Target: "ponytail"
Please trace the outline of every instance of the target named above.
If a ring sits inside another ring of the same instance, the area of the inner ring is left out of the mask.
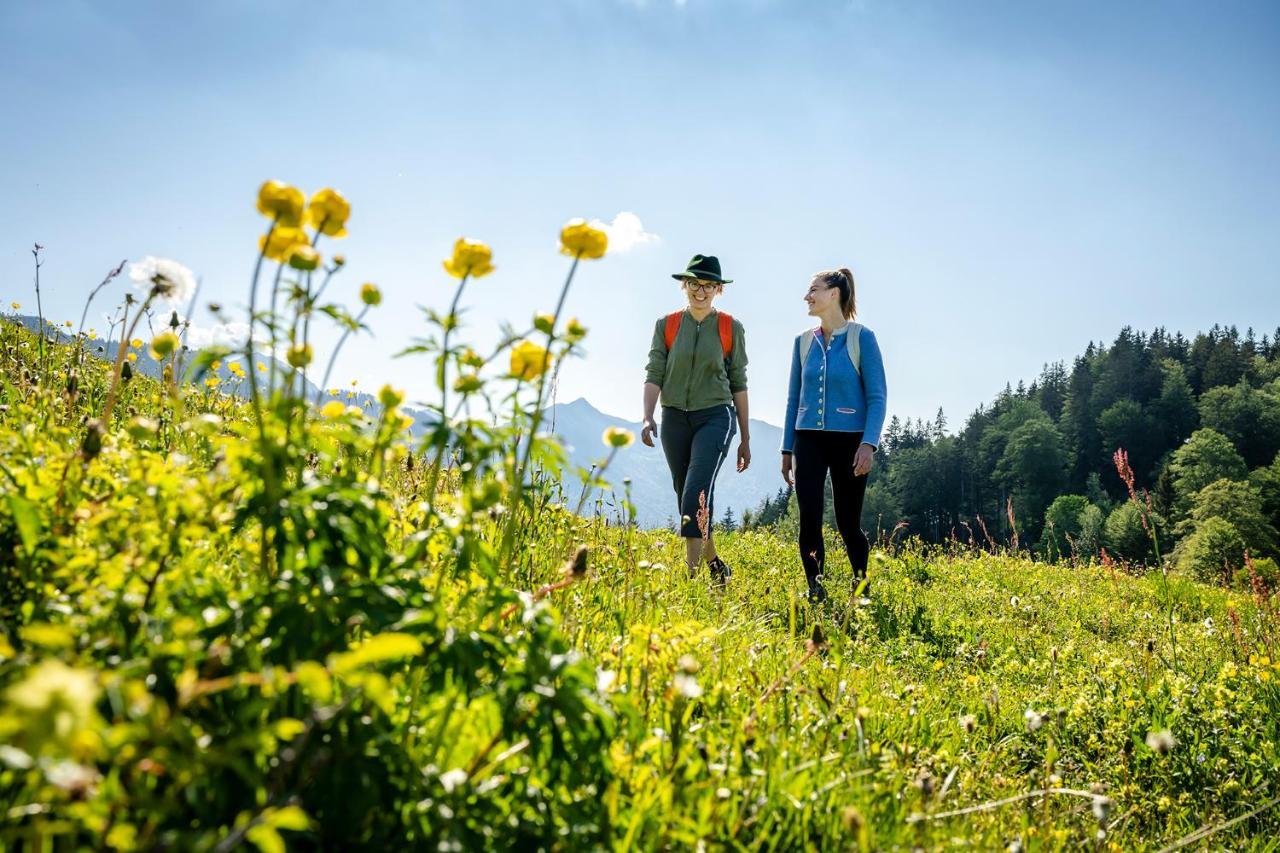
[[[847,268],[840,268],[836,270],[820,272],[814,277],[827,286],[839,288],[841,295],[841,306],[842,312],[846,319],[851,320],[856,316],[856,294],[853,273]]]

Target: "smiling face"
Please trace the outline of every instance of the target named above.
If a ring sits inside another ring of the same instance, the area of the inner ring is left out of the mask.
[[[709,310],[712,306],[714,299],[723,291],[723,284],[711,281],[686,278],[681,282],[690,308],[700,310]]]
[[[831,307],[840,305],[841,295],[839,287],[827,285],[815,277],[811,282],[804,299],[808,307],[808,315],[813,316],[820,316]]]

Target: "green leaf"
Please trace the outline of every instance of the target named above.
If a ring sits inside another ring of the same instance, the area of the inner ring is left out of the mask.
[[[282,838],[275,828],[264,823],[260,823],[249,829],[246,834],[247,839],[255,845],[263,853],[285,853],[286,848]]]
[[[332,668],[335,674],[343,675],[372,664],[415,656],[422,652],[422,644],[420,640],[409,634],[390,632],[372,637],[351,651],[336,656]]]
[[[305,831],[311,828],[311,821],[303,810],[294,804],[270,811],[265,817],[265,823],[276,829],[299,831]]]
[[[8,494],[8,503],[21,539],[28,555],[33,553],[39,543],[43,526],[42,520],[35,504],[15,494]]]

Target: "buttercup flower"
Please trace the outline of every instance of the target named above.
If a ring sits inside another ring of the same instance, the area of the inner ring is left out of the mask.
[[[309,244],[309,239],[307,235],[302,229],[293,227],[278,227],[270,233],[270,239],[265,235],[259,236],[259,250],[269,259],[282,263],[287,261],[294,247]]]
[[[544,373],[549,367],[551,360],[550,356],[546,349],[530,341],[523,341],[512,349],[510,360],[511,375],[526,381],[535,379]]]
[[[302,192],[296,188],[275,180],[268,180],[260,188],[257,201],[257,209],[264,215],[275,220],[278,226],[295,227],[300,226],[304,208],[304,198]]]
[[[571,342],[576,342],[581,340],[587,335],[587,330],[576,317],[570,319],[567,323],[565,330],[567,339]]]
[[[474,350],[468,347],[464,349],[460,356],[460,361],[466,366],[478,368],[484,366],[484,359]]]
[[[405,394],[402,390],[396,389],[389,385],[384,385],[380,390],[378,396],[379,403],[386,409],[396,409],[404,400]]]
[[[164,332],[154,338],[151,343],[150,352],[152,358],[158,361],[162,360],[174,352],[179,344],[179,339],[173,332]]]
[[[173,303],[187,303],[196,290],[195,277],[188,268],[173,260],[151,256],[146,256],[141,260],[130,265],[130,278],[137,284],[147,297]]]
[[[468,276],[478,278],[488,274],[494,270],[492,263],[492,249],[482,242],[465,238],[459,238],[454,245],[452,257],[442,263],[446,271],[453,278],[462,279]]]
[[[604,444],[609,447],[614,448],[625,448],[629,446],[634,442],[635,436],[633,432],[624,428],[611,426],[605,429],[602,438]]]
[[[340,401],[336,400],[329,400],[321,409],[321,415],[326,418],[333,419],[340,417],[346,412],[346,405]]]
[[[479,376],[473,373],[467,373],[459,376],[453,383],[453,389],[461,393],[468,393],[476,391],[481,388],[483,383]]]
[[[566,255],[587,259],[597,259],[603,257],[607,251],[608,239],[604,231],[592,227],[583,219],[578,218],[569,221],[562,230],[560,236],[561,252]]]
[[[370,306],[376,306],[380,304],[382,300],[382,294],[377,286],[371,283],[365,283],[361,288],[360,293],[360,297],[363,304]]]
[[[134,339],[130,341],[130,347],[134,349],[140,349],[143,345],[143,341],[140,339]]]
[[[300,369],[305,367],[310,364],[313,359],[313,347],[309,344],[304,345],[296,345],[290,348],[287,354],[287,362],[293,367]]]
[[[319,267],[321,259],[319,253],[308,244],[304,244],[292,246],[287,260],[291,268],[305,271],[313,271]]]
[[[535,313],[534,320],[534,325],[535,329],[544,333],[549,334],[552,332],[555,319],[553,315],[546,313]]]
[[[347,236],[345,225],[350,213],[350,205],[340,192],[331,188],[324,188],[313,195],[306,209],[306,222],[328,236],[339,238]]]

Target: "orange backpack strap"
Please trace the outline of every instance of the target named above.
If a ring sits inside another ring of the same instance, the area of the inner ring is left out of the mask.
[[[664,334],[667,351],[670,351],[673,345],[681,323],[684,311],[677,311],[666,316]]]
[[[728,361],[733,350],[732,329],[733,319],[731,315],[722,312],[718,314],[718,322],[719,334],[724,358]]]

